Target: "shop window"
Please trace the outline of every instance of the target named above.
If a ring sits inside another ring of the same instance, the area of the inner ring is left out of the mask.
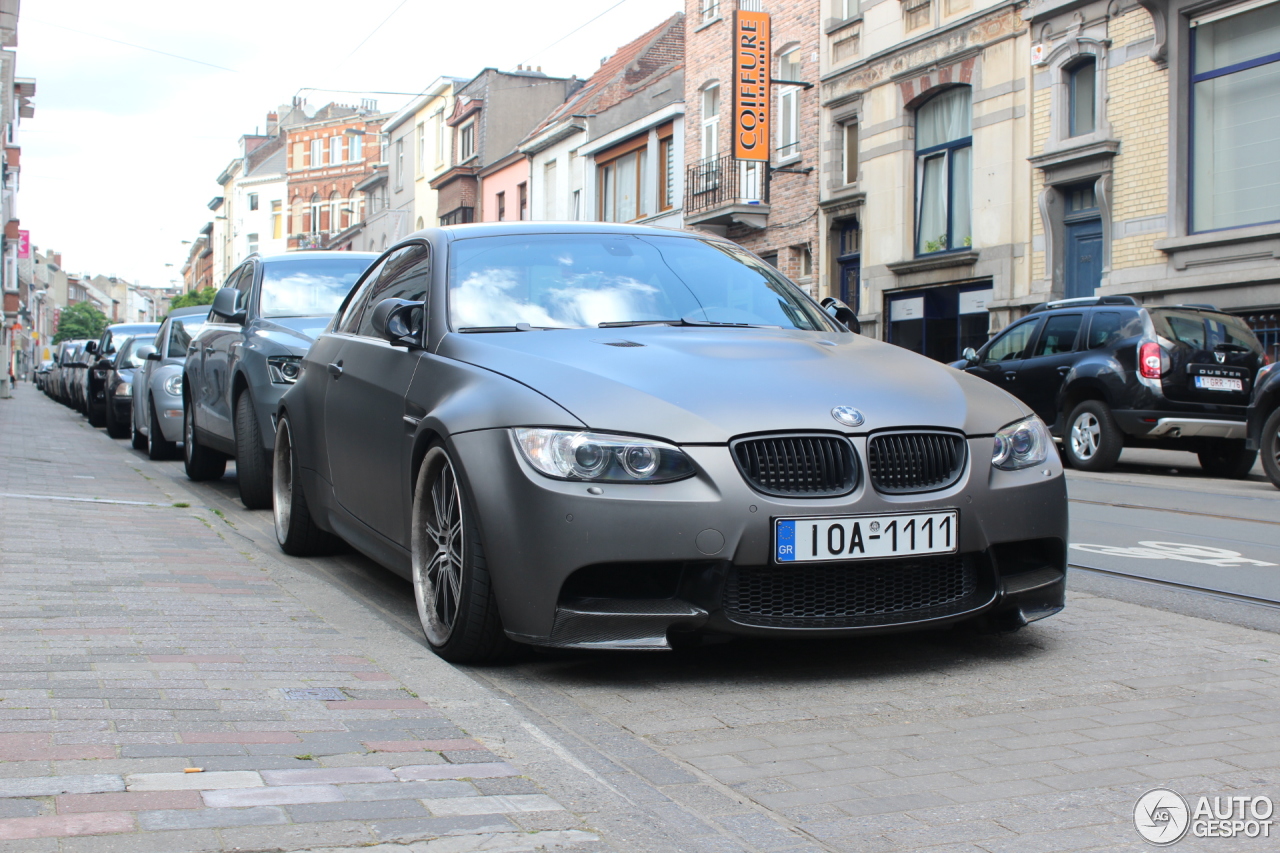
[[[1280,221],[1280,3],[1271,3],[1260,8],[1224,9],[1192,19],[1191,136],[1191,230],[1204,231]]]
[[[1069,67],[1066,72],[1068,95],[1068,135],[1072,137],[1093,133],[1096,128],[1096,105],[1097,101],[1096,84],[1097,59],[1092,56],[1085,56]]]
[[[972,146],[970,115],[970,88],[963,86],[949,89],[934,97],[916,111],[916,254],[921,255],[963,249],[972,245],[971,232],[971,192]]]

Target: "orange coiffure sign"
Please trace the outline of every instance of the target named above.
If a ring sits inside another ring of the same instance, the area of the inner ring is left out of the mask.
[[[763,12],[737,11],[734,16],[733,29],[734,72],[733,85],[733,157],[745,160],[768,161],[771,117],[770,102],[770,16]]]

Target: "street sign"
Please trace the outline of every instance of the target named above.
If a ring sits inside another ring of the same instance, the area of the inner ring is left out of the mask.
[[[732,34],[733,42],[732,119],[733,155],[737,159],[768,162],[769,157],[771,114],[771,74],[770,17],[768,13],[738,10],[734,13]]]

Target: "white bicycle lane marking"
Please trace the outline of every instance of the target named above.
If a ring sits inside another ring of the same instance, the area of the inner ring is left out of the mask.
[[[1249,558],[1236,551],[1209,546],[1157,541],[1140,541],[1137,547],[1132,547],[1078,543],[1071,544],[1070,548],[1096,554],[1151,560],[1169,560],[1205,564],[1226,568],[1244,566],[1276,566],[1276,563]]]

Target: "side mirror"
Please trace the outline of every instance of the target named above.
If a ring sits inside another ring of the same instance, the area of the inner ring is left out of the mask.
[[[222,288],[216,293],[210,312],[225,318],[227,322],[243,324],[247,316],[247,310],[239,304],[241,295],[240,291],[235,288]]]
[[[158,362],[162,360],[162,357],[160,353],[155,351],[150,351],[145,356],[145,360],[150,361],[154,361]]]
[[[977,352],[973,347],[966,347],[962,353],[962,358],[970,365],[978,363],[979,359]]]
[[[95,354],[98,349],[98,345],[96,341],[88,341],[84,347],[84,352],[90,354]]]
[[[425,315],[425,302],[396,299],[385,299],[374,308],[371,320],[372,326],[376,334],[396,345],[402,345],[411,348],[423,348],[423,319]]]
[[[822,300],[821,304],[825,312],[855,334],[861,334],[860,323],[857,318],[856,313],[844,302],[834,297],[827,297]]]

